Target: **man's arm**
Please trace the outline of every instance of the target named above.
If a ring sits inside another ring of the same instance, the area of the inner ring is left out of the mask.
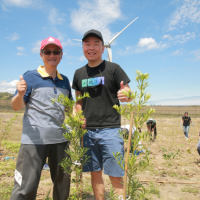
[[[23,108],[25,104],[25,102],[23,98],[26,92],[27,86],[27,84],[23,77],[24,76],[20,76],[20,81],[17,82],[17,91],[18,91],[17,95],[13,97],[11,101],[13,109],[16,111],[17,111]]]
[[[182,125],[184,122],[184,120],[182,116]]]
[[[156,125],[154,125],[154,128],[152,129],[152,133],[156,127]]]
[[[147,128],[150,134],[150,131],[151,133],[150,127],[147,123]]]
[[[128,102],[132,101],[131,97],[130,100],[124,93],[123,95],[123,91],[130,92],[128,91],[132,92],[132,90],[130,88],[128,83],[124,85],[123,86],[123,81],[121,81],[120,85],[120,89],[117,94],[118,98],[121,102]]]
[[[76,112],[80,111],[81,109],[82,111],[82,100],[78,100],[80,101],[76,101]],[[80,91],[75,90],[75,94],[77,98],[78,97],[82,95]]]

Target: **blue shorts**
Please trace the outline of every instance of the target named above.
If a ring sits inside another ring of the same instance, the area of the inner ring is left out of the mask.
[[[124,176],[124,172],[121,168],[117,163],[115,157],[114,159],[113,153],[120,152],[124,159],[124,142],[123,138],[120,137],[120,128],[105,128],[103,129],[89,129],[87,133],[84,135],[83,144],[84,147],[89,148],[88,152],[87,150],[87,155],[90,157],[88,162],[83,166],[83,172],[99,171],[103,169],[104,169],[104,174],[115,177],[120,177]]]

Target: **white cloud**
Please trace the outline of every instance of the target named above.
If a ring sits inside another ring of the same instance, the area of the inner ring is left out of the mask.
[[[14,80],[10,82],[8,82],[4,80],[5,81],[0,81],[0,92],[5,92],[14,93],[16,89],[16,85],[19,80]]]
[[[164,39],[168,38],[171,39],[171,36],[169,35],[164,35],[163,38]]]
[[[195,39],[196,37],[196,36],[195,32],[188,32],[185,34],[180,34],[175,36],[165,35],[164,34],[163,39],[167,39],[168,37],[169,41],[173,41],[175,44],[178,43],[184,43],[192,39]]]
[[[35,8],[37,5],[37,8],[41,6],[42,3],[41,0],[2,0],[1,3],[2,1],[1,5],[2,7],[5,11],[7,10],[6,7],[14,6],[26,8],[26,7],[30,7],[34,6]]]
[[[181,49],[179,50],[177,50],[173,52],[172,53],[173,56],[182,55],[183,54],[183,50]]]
[[[148,49],[154,49],[159,48],[159,44],[155,41],[156,40],[151,37],[148,38],[140,38],[139,43],[138,41],[138,46],[141,47],[146,47]]]
[[[80,58],[79,56],[79,60],[82,61],[86,61],[86,59],[84,55],[83,54]]]
[[[102,32],[105,42],[107,42],[115,35],[113,35],[108,27],[108,25],[118,19],[122,19],[122,16],[120,8],[120,0],[78,0],[78,5],[80,6],[78,10],[77,9],[72,11],[71,18],[71,26],[77,31],[82,34],[91,29],[96,29]]]
[[[76,41],[74,41],[69,38],[65,41],[64,40],[61,42],[62,46],[81,46],[82,44],[82,42]]]
[[[17,47],[17,50],[22,51],[26,50],[25,49],[24,47]]]
[[[7,37],[5,37],[11,41],[14,41],[19,39],[19,34],[15,32],[16,33],[11,34],[11,36]]]
[[[156,42],[156,40],[151,37],[147,38],[140,38],[140,39],[137,45],[133,46],[127,46],[125,50],[122,50],[118,51],[119,56],[120,55],[124,55],[138,53],[142,53],[146,51],[157,49],[161,50],[167,47],[167,45],[161,42]]]
[[[22,56],[26,54],[24,54],[19,52],[15,55]]]
[[[21,52],[24,52],[25,48],[23,47],[17,47],[18,52],[19,51],[16,55],[21,56],[25,55],[25,54]]]
[[[19,80],[14,80],[10,82],[8,82],[4,80],[5,81],[0,81],[0,86],[3,87],[16,87],[16,85]]]
[[[64,16],[64,14],[60,14],[57,10],[56,8],[52,8],[49,13],[49,14],[48,18],[51,23],[54,24],[61,24],[66,20],[64,19],[60,16]]]
[[[196,59],[200,59],[200,49],[196,50],[189,52],[193,54],[196,56]]]
[[[174,38],[174,39],[176,42],[177,43],[184,43],[191,39],[195,39],[196,36],[194,32],[190,33],[190,32],[185,33],[187,34],[180,35],[176,35]]]
[[[164,44],[161,42],[158,43],[151,37],[147,38],[140,38],[139,43],[138,41],[137,49],[135,51],[136,53],[140,53],[146,51],[148,51],[154,49],[162,49],[166,47],[166,44]]]
[[[181,28],[187,25],[191,22],[196,23],[200,23],[200,1],[198,0],[183,0],[183,4],[178,8],[176,10],[173,14],[170,20],[169,26],[169,30],[173,30],[177,28]]]
[[[40,52],[41,41],[37,41],[39,42],[33,43],[34,48],[33,46],[32,51],[32,52],[37,54],[41,53]]]

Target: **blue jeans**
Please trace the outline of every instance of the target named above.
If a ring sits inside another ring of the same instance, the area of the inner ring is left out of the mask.
[[[87,133],[84,135],[83,144],[84,147],[88,148],[88,150],[86,154],[90,157],[88,162],[83,166],[83,172],[98,171],[104,169],[104,174],[115,177],[120,177],[124,176],[124,172],[117,163],[115,157],[114,159],[113,153],[120,152],[121,155],[123,160],[124,152],[124,141],[122,137],[121,139],[119,132],[120,128],[105,128],[103,129],[89,129]]]
[[[185,137],[189,138],[188,137],[189,127],[191,126],[183,126],[183,129]]]

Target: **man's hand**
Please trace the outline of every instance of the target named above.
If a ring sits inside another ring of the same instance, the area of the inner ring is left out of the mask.
[[[127,90],[124,89],[124,83],[122,80],[120,84],[120,89],[117,94],[118,98],[119,101],[123,102],[127,102],[128,98],[128,97],[122,92]]]
[[[18,96],[23,97],[25,95],[27,87],[27,84],[23,77],[23,76],[20,75],[20,81],[17,82],[17,84]]]
[[[12,101],[12,106],[15,111],[17,111],[23,108],[25,104],[24,100],[23,98],[26,92],[27,86],[27,84],[23,77],[24,76],[20,76],[20,81],[17,82],[17,91],[18,91],[17,95],[12,98],[11,103]]]
[[[80,127],[83,129],[87,128],[86,127],[86,118],[82,118],[81,120],[85,123]]]

